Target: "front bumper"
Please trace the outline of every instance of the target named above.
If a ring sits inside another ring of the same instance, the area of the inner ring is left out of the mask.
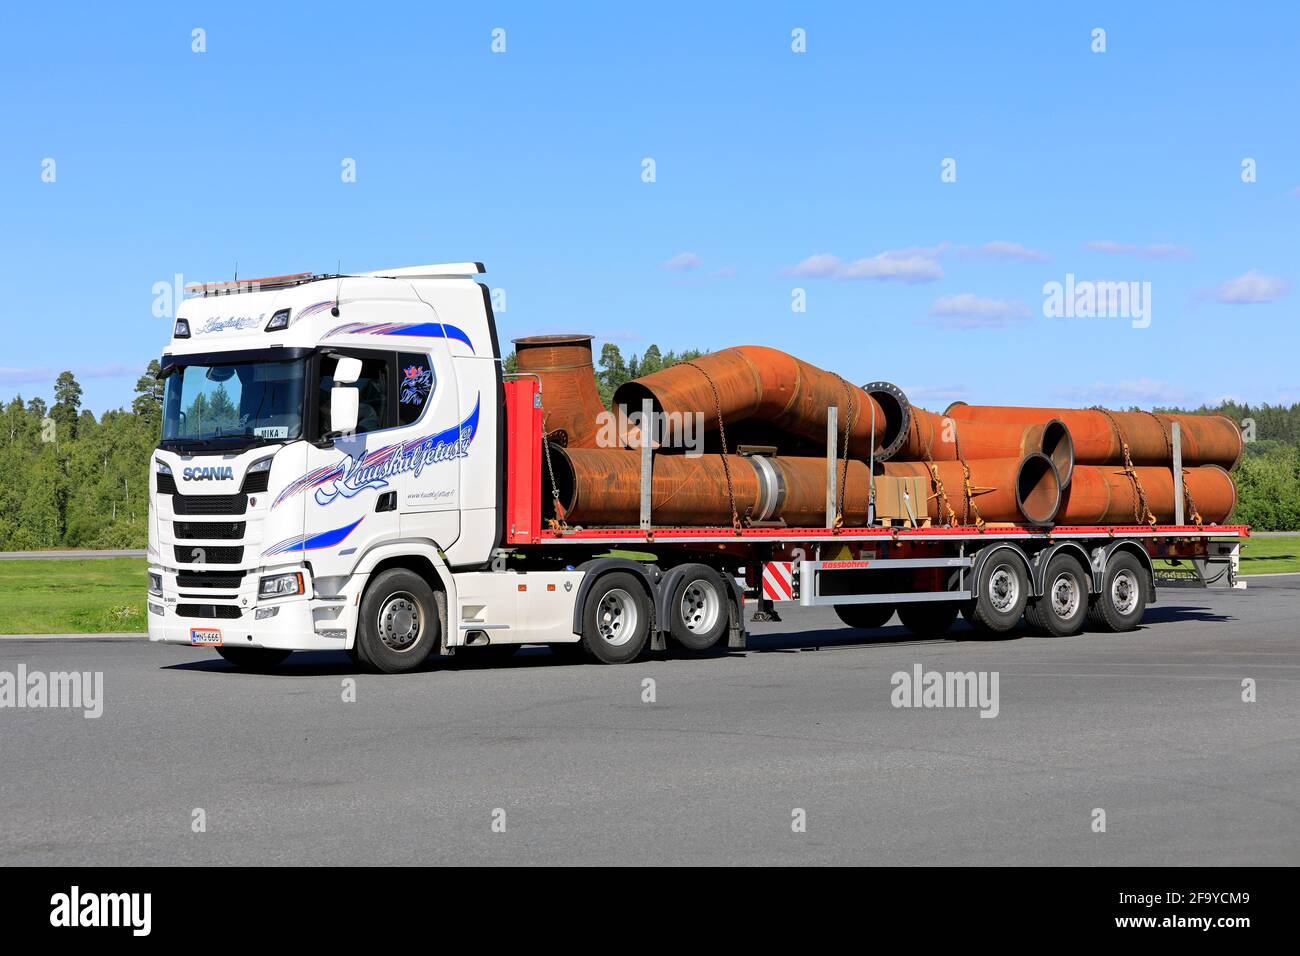
[[[355,596],[350,592],[327,598],[313,597],[314,585],[306,568],[275,568],[276,573],[290,570],[303,572],[309,595],[259,602],[256,595],[261,572],[248,572],[236,591],[207,593],[177,587],[177,572],[153,565],[149,572],[163,577],[162,595],[148,594],[148,633],[151,642],[204,646],[232,646],[289,650],[343,650],[351,648],[355,617]],[[273,616],[257,618],[257,609],[276,609]]]

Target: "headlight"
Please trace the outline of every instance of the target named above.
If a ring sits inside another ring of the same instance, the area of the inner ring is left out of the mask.
[[[261,598],[271,598],[295,595],[304,593],[304,584],[302,572],[289,573],[272,575],[262,577],[260,581],[259,593]]]
[[[149,571],[149,593],[155,595],[162,596],[162,582],[161,575]]]
[[[169,475],[173,474],[172,470],[168,464],[160,460],[155,459],[159,474]]]
[[[259,473],[264,471],[268,471],[271,467],[274,456],[269,456],[252,463],[247,470],[247,474]]]

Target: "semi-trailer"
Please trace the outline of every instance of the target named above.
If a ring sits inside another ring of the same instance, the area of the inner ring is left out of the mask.
[[[832,607],[848,628],[875,629],[893,617],[918,636],[942,635],[961,613],[979,632],[1002,634],[1022,624],[1048,635],[1136,628],[1169,567],[1183,585],[1244,588],[1236,573],[1243,526],[1198,521],[1068,524],[1043,521],[928,520],[924,501],[907,505],[908,520],[887,520],[875,515],[876,473],[891,479],[875,460],[865,471],[873,499],[860,523],[845,523],[837,482],[849,483],[848,460],[836,457],[835,409],[828,411],[824,514],[801,511],[798,521],[733,520],[702,527],[657,523],[654,475],[685,467],[645,440],[635,443],[640,492],[636,512],[616,526],[570,521],[578,449],[554,443],[546,389],[563,381],[526,371],[507,375],[481,263],[451,263],[342,275],[303,274],[199,286],[181,304],[160,363],[164,384],[163,434],[151,461],[148,622],[152,641],[211,647],[238,667],[273,668],[294,650],[345,650],[362,666],[389,673],[417,669],[433,655],[510,653],[525,644],[542,644],[601,663],[627,663],[649,649],[692,654],[746,646],[746,616],[772,620],[785,604]],[[748,459],[755,502],[784,493],[778,459],[753,446],[733,451]],[[1058,438],[1024,459],[1059,483]],[[572,401],[556,391],[549,407],[574,415]],[[877,435],[871,430],[862,448],[874,459]]]

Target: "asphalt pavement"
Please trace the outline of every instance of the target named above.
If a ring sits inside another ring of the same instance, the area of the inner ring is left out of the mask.
[[[208,650],[152,645],[139,639],[0,639],[0,676],[77,670],[102,674],[102,717],[86,718],[83,709],[0,708],[0,864],[1084,864],[1300,864],[1300,576],[1253,581],[1246,592],[1165,590],[1136,633],[982,640],[959,623],[947,640],[911,641],[897,624],[862,634],[843,629],[830,610],[788,610],[782,623],[753,625],[750,650],[702,659],[649,660],[615,668],[566,663],[537,647],[499,664],[458,657],[411,676],[356,675],[343,655],[298,654],[273,676],[238,673]],[[996,717],[982,718],[978,707],[897,707],[896,673],[912,674],[929,671],[998,675]]]

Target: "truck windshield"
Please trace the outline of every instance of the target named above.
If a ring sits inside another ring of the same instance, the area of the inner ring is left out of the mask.
[[[302,437],[305,359],[292,359],[222,364],[199,364],[175,367],[165,381],[162,445],[237,448],[267,442],[292,440]]]

